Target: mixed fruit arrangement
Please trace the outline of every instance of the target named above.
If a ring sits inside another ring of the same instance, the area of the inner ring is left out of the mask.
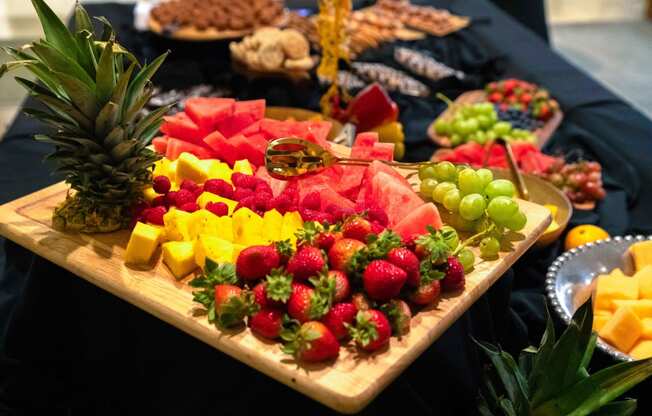
[[[504,115],[501,119],[511,120],[515,117],[525,116],[530,122],[525,121],[523,128],[532,127],[527,130],[533,130],[541,126],[541,123],[550,119],[555,113],[559,111],[559,105],[557,101],[551,98],[548,91],[535,84],[526,81],[515,79],[508,79],[489,83],[485,87],[488,102],[495,104],[500,113]],[[520,113],[509,112],[509,110],[518,110]]]

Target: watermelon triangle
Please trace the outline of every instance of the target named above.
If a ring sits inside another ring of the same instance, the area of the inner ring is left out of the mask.
[[[235,99],[229,98],[217,98],[197,97],[187,98],[185,105],[185,111],[192,121],[198,125],[200,129],[209,132],[213,132],[216,128],[218,123],[233,114]]]
[[[393,230],[405,240],[408,240],[412,238],[416,235],[420,235],[428,233],[427,226],[431,226],[438,230],[443,226],[437,207],[432,203],[425,203],[410,213],[394,226]]]

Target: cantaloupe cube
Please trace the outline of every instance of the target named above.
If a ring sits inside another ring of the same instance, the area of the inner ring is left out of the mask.
[[[652,340],[641,340],[629,351],[629,355],[635,359],[639,360],[647,358],[652,357]]]
[[[162,247],[162,255],[163,261],[168,267],[174,276],[178,279],[185,277],[198,267],[195,262],[194,249],[194,241],[171,241],[163,244]]]
[[[176,180],[180,183],[185,179],[189,179],[199,184],[205,182],[208,177],[209,173],[205,166],[201,161],[201,160],[191,153],[183,152],[177,160],[176,175]]]
[[[606,314],[602,315],[594,315],[593,326],[593,330],[597,332],[599,332],[607,322],[611,319],[612,315],[613,314]]]
[[[265,212],[263,216],[263,230],[262,235],[265,240],[270,242],[277,241],[281,241],[281,232],[283,221],[283,216],[275,209]]]
[[[637,271],[642,270],[645,266],[652,265],[652,240],[648,240],[639,242],[633,244],[629,247],[628,252],[631,256],[633,260],[635,269]]]
[[[603,326],[599,332],[599,336],[615,347],[624,352],[629,351],[640,337],[643,329],[641,321],[633,310],[629,307],[624,306],[618,309],[610,320]]]
[[[238,203],[237,201],[231,200],[209,192],[203,192],[197,199],[197,203],[201,208],[205,208],[208,202],[222,202],[227,205],[229,214],[232,214],[234,210]]]
[[[146,224],[138,221],[132,232],[126,249],[125,258],[125,263],[132,264],[146,264],[150,262],[153,255],[161,241],[164,232],[162,228],[152,225]]]
[[[263,224],[263,218],[256,213],[247,208],[240,208],[232,215],[233,225],[233,230],[234,242],[246,246],[265,244],[265,242],[262,236]]]
[[[642,299],[652,299],[652,265],[648,265],[643,268],[637,272],[634,276],[638,281],[639,285],[639,297]]]
[[[647,318],[652,318],[652,300],[621,300],[616,299],[612,300],[613,310],[617,310],[620,306],[627,306],[631,308],[637,315],[640,319]]]
[[[175,207],[171,207],[169,211],[163,216],[165,227],[165,236],[168,241],[188,241],[192,240],[188,228],[188,221],[191,215],[190,213],[176,209]]]
[[[233,255],[233,244],[230,242],[214,236],[204,234],[200,234],[195,243],[194,252],[196,264],[203,269],[207,258],[217,263],[234,262]]]
[[[601,275],[597,279],[594,307],[597,309],[613,309],[612,302],[614,299],[627,300],[634,300],[638,299],[638,280],[625,276],[622,277],[614,275],[613,276]]]
[[[281,230],[281,240],[289,239],[294,246],[296,243],[296,237],[295,232],[303,226],[303,221],[300,215],[296,210],[292,212],[288,212],[284,214],[282,227]]]
[[[652,339],[652,318],[644,318],[640,321],[642,321],[642,332],[641,337],[647,339]]]
[[[231,184],[231,178],[233,171],[227,164],[219,161],[214,161],[217,163],[212,163],[209,168],[208,173],[209,179],[221,179]]]
[[[234,162],[233,172],[236,172],[249,175],[253,175],[253,169],[251,165],[247,159],[241,159],[243,160],[238,160]]]
[[[151,186],[146,188],[143,191],[143,197],[147,202],[151,202],[156,197],[160,196],[160,194],[156,193],[152,187]]]

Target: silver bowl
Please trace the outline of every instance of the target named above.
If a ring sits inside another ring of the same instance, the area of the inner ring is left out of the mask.
[[[624,268],[623,256],[629,246],[636,242],[646,240],[652,240],[652,235],[646,237],[641,235],[609,238],[586,244],[568,251],[559,256],[550,266],[546,276],[545,289],[551,305],[555,312],[568,324],[575,310],[591,296],[592,290],[592,282],[597,275],[608,273],[616,267]],[[632,361],[631,357],[599,339],[597,344],[600,349],[619,361]]]

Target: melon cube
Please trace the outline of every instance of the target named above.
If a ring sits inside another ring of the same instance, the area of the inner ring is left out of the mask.
[[[637,272],[634,276],[638,281],[639,285],[639,294],[640,298],[645,299],[652,299],[652,265],[648,265],[643,268]]]
[[[126,249],[125,258],[125,263],[134,264],[146,264],[150,262],[152,257],[162,238],[164,232],[162,228],[152,225],[146,224],[138,221],[132,232]]]
[[[618,309],[610,320],[603,326],[599,332],[599,336],[615,347],[624,352],[629,351],[640,337],[643,329],[641,321],[631,307],[624,306]]]
[[[648,240],[635,243],[629,247],[628,252],[631,256],[633,260],[635,269],[637,271],[642,270],[645,266],[652,265],[652,240]]]
[[[187,241],[191,240],[190,233],[188,227],[188,221],[191,215],[190,213],[176,209],[175,207],[171,207],[169,211],[164,216],[164,226],[166,239],[170,241]]]
[[[234,242],[247,246],[254,245],[263,244],[264,242],[262,235],[263,223],[263,218],[256,213],[247,208],[240,208],[232,215],[233,225],[233,230]]]
[[[232,214],[234,210],[238,203],[237,201],[234,201],[209,192],[203,192],[197,199],[197,203],[201,208],[205,208],[208,202],[222,202],[227,205],[229,210],[229,214]]]
[[[199,184],[205,182],[208,178],[209,173],[205,164],[193,154],[183,152],[178,159],[176,173],[176,178],[179,183],[185,179],[189,179]]]
[[[216,163],[211,164],[208,171],[208,175],[209,179],[221,179],[231,184],[231,178],[233,171],[228,164],[217,161],[213,161]]]
[[[298,211],[294,211],[285,213],[283,217],[283,221],[281,229],[281,235],[280,240],[289,240],[294,246],[296,243],[296,237],[295,232],[303,226],[303,221]]]
[[[640,321],[642,321],[642,332],[641,337],[647,339],[652,339],[652,318],[644,318]]]
[[[236,172],[248,175],[252,175],[253,177],[253,169],[251,165],[247,159],[243,159],[241,160],[237,160],[234,164],[233,170],[234,174]]]
[[[652,318],[652,300],[625,300],[616,299],[612,300],[613,310],[617,310],[619,307],[624,306],[630,307],[637,315],[640,319],[647,318]]]
[[[151,186],[146,188],[143,191],[143,197],[147,202],[151,202],[154,199],[159,196],[159,194],[155,192],[153,188]]]
[[[629,351],[629,355],[635,359],[638,360],[644,359],[652,357],[652,340],[641,340]]]
[[[199,267],[203,269],[207,258],[216,263],[220,263],[233,262],[233,244],[230,242],[214,236],[205,234],[200,234],[195,243],[194,250],[195,262]]]
[[[195,262],[194,249],[194,241],[170,241],[162,244],[162,255],[163,261],[168,267],[172,273],[177,279],[181,279],[191,273],[197,266]]]
[[[638,280],[630,277],[625,276],[621,277],[616,275],[600,275],[597,279],[595,298],[595,307],[598,309],[612,309],[612,302],[614,299],[625,300],[635,300],[639,298]]]
[[[262,235],[263,239],[269,242],[277,241],[281,241],[281,233],[283,221],[283,216],[275,209],[265,212],[263,216],[263,224]]]

